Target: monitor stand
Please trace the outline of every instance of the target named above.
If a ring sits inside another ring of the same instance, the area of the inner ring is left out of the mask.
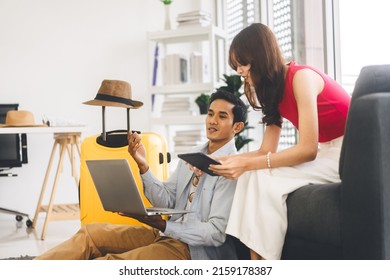
[[[19,175],[12,173],[4,173],[0,172],[0,177],[15,177]]]

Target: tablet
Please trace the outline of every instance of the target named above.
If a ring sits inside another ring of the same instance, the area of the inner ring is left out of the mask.
[[[195,153],[178,154],[178,157],[195,167],[212,176],[219,176],[210,170],[208,168],[210,164],[217,164],[219,165],[220,163],[203,153],[199,152]]]

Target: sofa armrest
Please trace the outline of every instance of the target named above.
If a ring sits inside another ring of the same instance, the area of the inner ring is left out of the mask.
[[[343,256],[347,259],[390,259],[390,116],[389,112],[390,106],[390,93],[376,93],[356,99],[350,107],[346,129],[344,141],[344,161],[341,175],[342,179],[341,200],[342,214],[341,218],[342,224]]]

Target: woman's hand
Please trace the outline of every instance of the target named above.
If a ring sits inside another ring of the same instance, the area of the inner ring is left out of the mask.
[[[239,157],[235,156],[223,156],[216,159],[216,160],[222,164],[218,165],[211,164],[209,167],[210,170],[217,174],[221,176],[223,176],[229,179],[237,179],[240,175],[246,171],[245,166],[245,160]]]

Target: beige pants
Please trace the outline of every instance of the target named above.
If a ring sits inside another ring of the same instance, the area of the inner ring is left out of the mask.
[[[103,224],[89,224],[82,227],[74,236],[39,256],[34,259],[68,260],[81,259],[89,260],[94,259],[127,260],[186,260],[190,259],[190,253],[187,244],[172,238],[160,236],[158,230],[141,226],[134,226]]]

